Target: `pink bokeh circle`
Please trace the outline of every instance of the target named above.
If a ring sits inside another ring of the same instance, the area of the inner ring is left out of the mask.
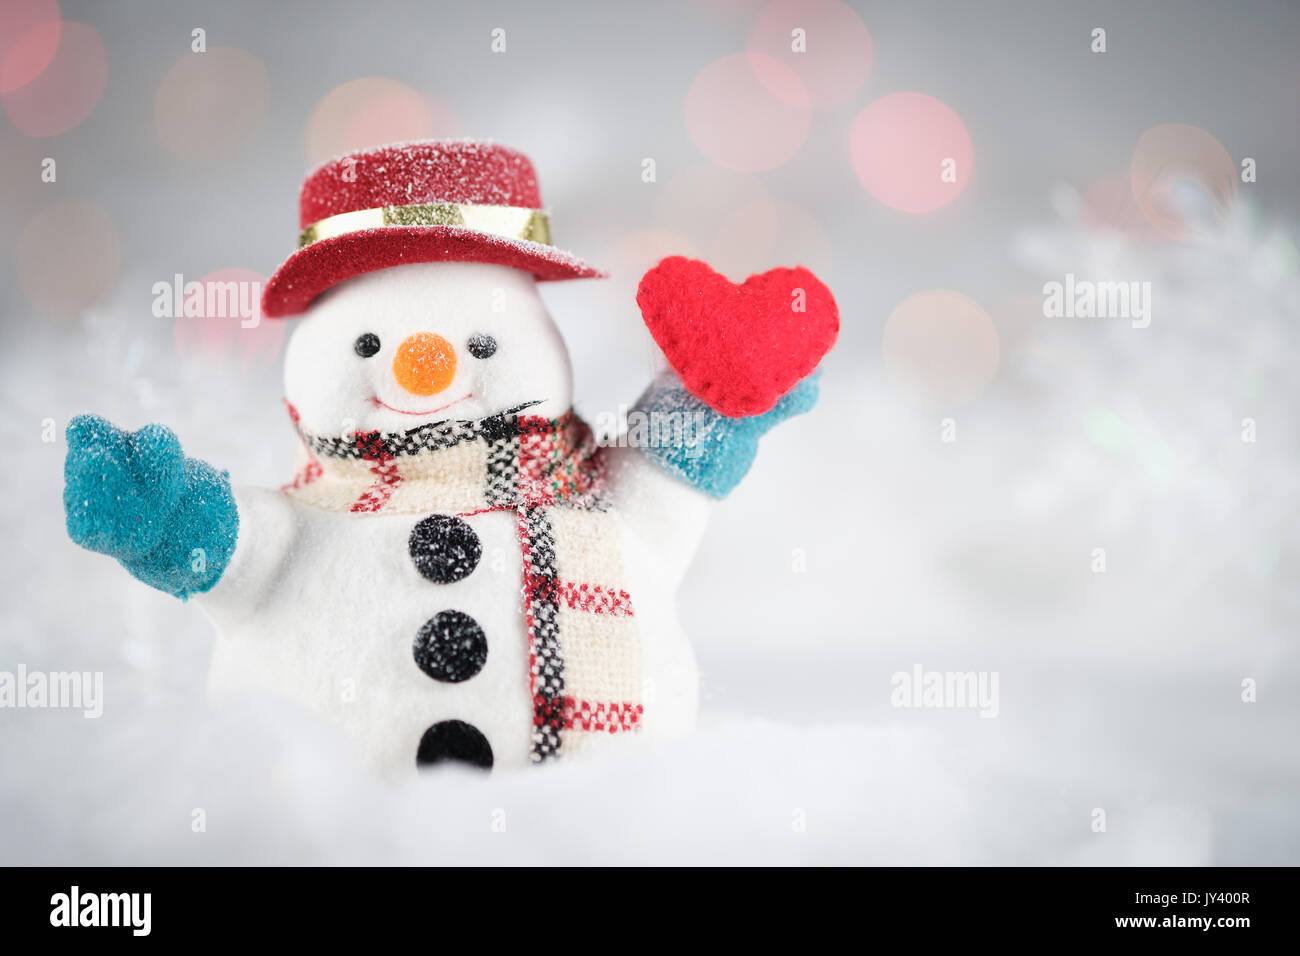
[[[949,404],[962,404],[977,397],[996,374],[1000,360],[1000,347],[997,327],[985,311],[971,299],[955,291],[939,289],[916,293],[897,305],[888,318],[882,337],[882,354],[887,371],[900,385],[926,398]]]
[[[260,300],[266,277],[255,271],[242,268],[226,268],[209,273],[197,281],[197,290],[183,288],[179,302],[173,292],[168,299],[174,310],[173,336],[177,353],[183,358],[201,358],[214,361],[237,359],[246,368],[255,369],[271,365],[279,354],[284,338],[284,321],[262,318]]]
[[[687,92],[684,107],[687,129],[693,141],[714,162],[731,169],[749,172],[767,171],[783,165],[799,152],[808,136],[811,123],[811,101],[801,78],[785,64],[764,54],[731,54],[711,63],[698,73]]]
[[[597,298],[597,307],[603,314],[616,315],[625,314],[629,309],[636,315],[636,297],[640,282],[647,271],[669,256],[701,257],[700,251],[688,237],[668,230],[646,229],[623,234],[609,243],[602,257],[602,262],[609,272],[610,279],[591,291]],[[643,322],[638,321],[615,332],[613,326],[605,326],[595,334],[598,348],[612,353],[635,354],[649,376],[657,375],[667,365],[662,353]]]
[[[103,95],[107,76],[107,58],[98,31],[87,24],[68,22],[42,23],[26,34],[18,43],[39,45],[48,42],[49,35],[57,33],[57,49],[48,65],[25,85],[3,94],[3,106],[13,125],[26,136],[39,138],[57,135],[77,126],[91,114]]]
[[[764,56],[752,62],[756,76],[775,94],[782,97],[787,84],[783,77],[772,74],[767,62],[774,60],[791,69],[802,80],[813,108],[832,109],[849,103],[864,86],[870,74],[873,61],[872,40],[863,22],[849,6],[839,0],[774,0],[762,9],[751,24],[748,39],[748,52]]]
[[[335,88],[319,102],[308,121],[305,143],[309,163],[316,164],[350,151],[387,143],[458,135],[457,122],[450,109],[395,80],[382,77],[363,77],[345,83]]]
[[[1093,231],[1118,233],[1134,241],[1149,242],[1159,241],[1164,238],[1158,228],[1148,221],[1132,191],[1131,177],[1127,172],[1103,177],[1089,186],[1082,196],[1081,219],[1084,226]]]
[[[65,201],[42,208],[27,222],[19,241],[17,253],[19,281],[29,300],[41,310],[55,317],[72,317],[99,301],[111,288],[116,278],[120,262],[120,248],[117,230],[107,210],[98,203],[90,201]]]
[[[829,238],[809,213],[801,207],[789,202],[764,197],[736,206],[719,220],[713,241],[708,248],[708,261],[717,270],[735,281],[742,281],[751,275],[777,267],[805,266],[825,282],[831,279],[832,249]]]
[[[714,241],[718,225],[736,206],[770,200],[770,194],[758,176],[725,168],[708,163],[701,163],[679,171],[660,187],[655,202],[652,220],[658,229],[687,236],[697,248],[704,249]]]
[[[695,258],[700,255],[699,251],[687,237],[670,231],[649,229],[630,232],[619,237],[609,245],[605,259],[612,283],[630,283],[634,288],[646,272],[666,257],[679,255]]]
[[[1132,196],[1145,219],[1166,239],[1182,240],[1199,229],[1193,221],[1197,194],[1204,208],[1198,224],[1202,227],[1225,221],[1236,201],[1239,171],[1235,160],[1218,139],[1201,128],[1182,123],[1164,123],[1145,130],[1135,147],[1130,172]]]
[[[0,7],[0,93],[6,93],[21,88],[34,79],[48,67],[57,50],[61,33],[61,15],[57,0],[6,0]]]
[[[160,139],[169,153],[188,162],[199,163],[216,163],[231,156],[243,146],[265,117],[270,102],[267,70],[261,61],[251,53],[234,47],[213,47],[202,53],[187,53],[164,75],[155,97],[155,125]]]
[[[967,128],[955,111],[937,98],[915,92],[889,94],[870,103],[854,120],[850,137],[852,163],[862,185],[881,203],[901,211],[916,214],[932,212],[955,200],[969,184],[973,170],[973,147]]]

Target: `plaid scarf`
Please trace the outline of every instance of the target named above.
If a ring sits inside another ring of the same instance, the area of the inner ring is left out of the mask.
[[[641,649],[625,577],[618,524],[604,502],[605,474],[602,457],[589,428],[572,410],[555,419],[521,415],[533,402],[483,420],[432,422],[403,433],[358,432],[347,436],[317,436],[302,429],[295,408],[288,406],[301,440],[302,467],[282,491],[306,505],[355,515],[443,513],[463,517],[494,510],[515,511],[523,566],[523,607],[529,640],[530,688],[533,701],[532,758],[538,762],[578,747],[591,735],[639,730],[643,715]]]

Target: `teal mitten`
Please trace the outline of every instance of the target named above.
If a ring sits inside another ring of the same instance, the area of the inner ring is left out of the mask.
[[[740,481],[754,462],[760,437],[781,421],[812,409],[817,402],[819,371],[814,371],[778,401],[774,407],[761,415],[735,418],[724,416],[687,391],[675,376],[667,375],[655,381],[637,403],[635,410],[644,424],[645,438],[635,442],[645,454],[666,470],[702,492],[716,498],[725,497]]]
[[[238,531],[238,513],[227,474],[200,460],[184,456],[175,434],[163,426],[152,423],[133,433],[118,428],[103,418],[88,415],[75,417],[68,426],[64,502],[69,536],[80,546],[114,557],[138,580],[180,598],[207,591],[217,583],[233,555]]]

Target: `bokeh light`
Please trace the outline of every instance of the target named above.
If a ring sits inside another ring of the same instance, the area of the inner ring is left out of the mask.
[[[653,212],[653,221],[659,229],[682,234],[700,248],[708,247],[715,241],[718,224],[734,210],[744,205],[770,200],[770,193],[757,176],[708,164],[688,167],[676,174],[659,188]]]
[[[1166,238],[1179,239],[1222,222],[1228,215],[1236,199],[1238,175],[1237,164],[1222,144],[1205,130],[1185,124],[1167,123],[1145,130],[1135,147],[1131,168],[1132,194],[1145,218]]]
[[[753,274],[776,267],[802,265],[810,269],[822,280],[828,282],[831,277],[832,248],[829,238],[808,212],[794,204],[765,197],[751,200],[736,207],[719,221],[713,242],[709,245],[707,259],[713,267],[735,281],[741,281]]]
[[[684,109],[687,128],[692,140],[712,161],[731,169],[752,172],[771,170],[783,165],[797,154],[807,138],[811,122],[811,105],[806,88],[796,73],[780,61],[764,55],[743,53],[726,56],[706,66],[695,78],[687,92]],[[761,70],[764,78],[760,80],[757,71]]]
[[[894,380],[914,394],[949,405],[965,403],[978,396],[995,375],[999,364],[1000,348],[997,328],[987,313],[968,297],[951,290],[929,290],[912,295],[897,306],[887,320],[882,339],[882,350],[885,367]]]
[[[57,49],[61,32],[61,16],[57,0],[7,0],[0,7],[0,94],[20,88],[35,79],[51,62]]]
[[[829,279],[832,261],[831,244],[824,230],[805,209],[792,203],[774,199],[758,176],[710,165],[700,165],[680,171],[662,186],[652,215],[661,235],[677,235],[690,243],[695,252],[681,254],[704,258],[718,271],[736,281],[777,266],[806,265],[825,281]]]
[[[967,187],[973,173],[973,148],[967,128],[959,116],[944,102],[922,93],[908,92],[886,95],[868,105],[854,120],[850,140],[853,166],[863,186],[879,201],[901,211],[917,214],[932,212],[953,201]]]
[[[319,102],[308,121],[305,146],[309,163],[315,165],[346,152],[386,143],[433,138],[446,138],[458,135],[456,118],[447,107],[395,80],[382,77],[364,77],[344,83],[333,90]]]
[[[26,136],[37,138],[57,135],[77,126],[91,114],[103,94],[107,76],[107,58],[98,30],[86,24],[69,22],[40,24],[17,41],[21,49],[10,54],[22,58],[28,55],[22,51],[30,44],[43,48],[53,35],[57,48],[48,65],[25,85],[3,94],[4,109],[15,127]]]
[[[696,6],[722,14],[729,15],[743,14],[749,12],[760,5],[763,0],[693,0]]]
[[[622,235],[613,242],[602,256],[602,262],[609,273],[611,284],[630,284],[634,290],[645,272],[664,258],[675,255],[698,258],[701,252],[688,238],[680,234],[663,230],[639,230]]]
[[[262,319],[260,296],[266,277],[255,271],[242,268],[225,268],[205,275],[197,283],[203,297],[200,307],[204,314],[187,316],[183,312],[184,298],[175,307],[177,311],[173,326],[173,337],[178,354],[184,358],[199,358],[217,361],[237,359],[245,369],[258,370],[272,366],[279,355],[285,335],[285,321]]]
[[[601,256],[602,266],[609,272],[609,279],[594,286],[586,295],[594,297],[601,314],[611,317],[611,321],[599,324],[599,328],[582,332],[586,345],[603,355],[634,354],[647,376],[654,376],[666,363],[659,348],[640,319],[636,296],[640,281],[644,274],[664,258],[675,255],[700,259],[702,251],[686,236],[671,231],[650,229],[625,233],[610,243]],[[633,387],[639,387],[644,383],[637,381]]]
[[[1081,218],[1084,225],[1091,230],[1116,232],[1134,241],[1159,241],[1164,238],[1160,230],[1147,219],[1133,194],[1131,178],[1127,172],[1101,178],[1087,189],[1082,198]]]
[[[751,64],[760,81],[779,97],[786,96],[786,79],[771,74],[767,64],[773,60],[782,63],[801,79],[813,108],[829,109],[845,105],[857,95],[868,79],[873,63],[872,40],[863,22],[848,5],[838,0],[774,0],[762,9],[751,24],[747,47],[750,53],[762,55],[752,59]],[[795,29],[802,31],[803,52],[795,52]]]
[[[48,143],[22,137],[12,136],[0,139],[0,205],[10,222],[15,221],[20,215],[31,212],[50,197],[33,189],[33,178],[41,176],[43,160],[49,157]],[[40,186],[48,186],[48,183],[41,182]],[[16,227],[10,226],[11,231]]]
[[[109,291],[115,281],[120,263],[120,248],[117,230],[107,210],[98,203],[90,201],[67,201],[53,204],[39,211],[27,223],[19,240],[17,256],[20,283],[29,300],[40,310],[54,317],[72,317],[97,302]]]
[[[202,53],[187,53],[165,75],[155,96],[155,123],[160,140],[169,153],[188,162],[210,164],[227,159],[241,148],[265,118],[269,102],[267,70],[257,57],[241,49],[230,47],[213,47]]]

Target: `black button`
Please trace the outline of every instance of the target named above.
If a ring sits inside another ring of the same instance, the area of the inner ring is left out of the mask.
[[[486,637],[482,629],[472,617],[460,611],[448,610],[440,613],[420,627],[414,642],[413,651],[415,660],[420,669],[435,680],[454,683],[464,681],[476,675],[486,663],[488,650]]]
[[[494,761],[492,750],[486,738],[478,729],[461,720],[447,720],[433,725],[426,730],[421,739],[417,754],[417,766],[423,767],[447,761],[461,762],[485,769],[491,769]]]
[[[433,515],[420,521],[411,532],[408,545],[410,555],[419,573],[435,583],[449,583],[461,580],[473,572],[481,557],[482,547],[477,535],[464,520],[448,515]]]

